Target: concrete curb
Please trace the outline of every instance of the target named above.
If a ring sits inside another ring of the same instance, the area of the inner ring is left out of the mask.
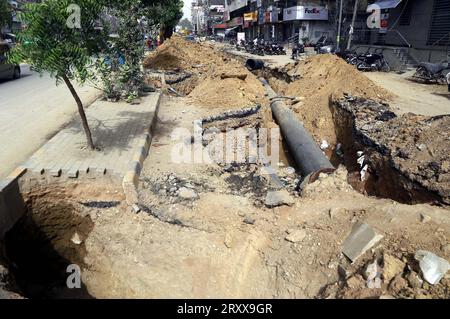
[[[0,181],[0,239],[4,237],[5,233],[9,231],[22,216],[25,212],[26,208],[22,196],[19,185],[19,180],[28,170],[22,166],[19,166],[4,179]]]
[[[144,133],[138,144],[138,149],[133,156],[128,166],[129,167],[127,171],[124,176],[122,183],[122,187],[126,198],[127,204],[131,206],[138,203],[138,195],[137,190],[139,182],[139,179],[145,160],[149,154],[149,151],[152,141],[154,129],[156,128],[157,118],[159,110],[162,93],[159,93],[157,100],[155,109],[153,119],[148,128]]]

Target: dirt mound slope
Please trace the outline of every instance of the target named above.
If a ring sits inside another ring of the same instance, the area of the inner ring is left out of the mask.
[[[186,71],[192,71],[205,68],[218,63],[222,57],[216,54],[212,54],[213,48],[210,46],[189,41],[175,35],[165,42],[155,51],[150,54],[144,61],[144,67],[148,69],[163,70],[171,70],[180,69]]]
[[[265,92],[262,85],[253,74],[246,69],[238,60],[229,57],[212,46],[206,43],[201,44],[185,40],[177,35],[167,41],[147,58],[144,63],[145,68],[165,71],[190,73],[193,77],[172,86],[179,92],[188,95],[191,103],[209,108],[228,109],[243,108],[259,104],[261,105],[267,102],[264,96]]]
[[[305,98],[293,106],[293,110],[298,114],[299,119],[303,121],[309,132],[311,132],[317,141],[326,140],[331,144],[336,144],[336,138],[333,125],[332,116],[329,106],[329,100],[331,95],[342,96],[344,92],[353,95],[372,99],[376,101],[389,101],[393,96],[391,93],[380,87],[375,84],[363,74],[338,57],[333,55],[317,55],[308,58],[301,62],[290,64],[281,70],[291,76],[299,79],[284,85],[278,81],[273,80],[269,81],[279,93],[289,96],[301,97]]]
[[[237,62],[226,65],[223,63],[211,69],[203,78],[194,90],[190,93],[189,97],[198,105],[213,108],[218,108],[222,107],[229,108],[242,108],[259,104],[264,104],[266,100],[264,99],[265,91],[260,81],[251,73],[241,66]]]

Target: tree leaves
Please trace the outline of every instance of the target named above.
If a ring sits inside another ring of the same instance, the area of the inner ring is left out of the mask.
[[[26,26],[24,30],[18,34],[19,43],[11,52],[9,57],[14,63],[27,62],[35,70],[41,73],[47,71],[58,80],[65,74],[70,79],[76,79],[83,83],[88,77],[87,66],[90,62],[92,56],[101,50],[100,46],[93,45],[93,43],[100,43],[108,36],[103,31],[95,28],[95,23],[99,18],[103,8],[102,4],[92,0],[47,0],[41,3],[32,3],[25,5],[20,17]],[[80,18],[81,28],[71,28],[67,23],[70,13],[67,9],[73,3],[80,7]]]

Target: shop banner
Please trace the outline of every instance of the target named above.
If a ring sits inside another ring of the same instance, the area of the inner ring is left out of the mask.
[[[284,9],[283,16],[283,21],[300,20],[328,20],[328,9],[324,7],[318,6],[295,6],[288,8]]]
[[[252,21],[253,21],[253,13],[245,13],[244,16],[244,20],[245,22]]]

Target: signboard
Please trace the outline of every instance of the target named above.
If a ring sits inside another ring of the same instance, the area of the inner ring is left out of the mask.
[[[228,10],[231,12],[236,11],[236,10],[244,7],[248,4],[248,0],[226,0],[228,4]]]
[[[279,14],[278,10],[275,10],[271,12],[270,17],[270,22],[274,23],[279,21]]]
[[[256,11],[252,13],[253,15],[252,20],[253,22],[257,22],[258,20],[258,11]]]
[[[245,43],[245,33],[243,32],[238,32],[237,35],[237,42],[240,43],[241,43],[241,41],[242,39]]]
[[[237,17],[228,22],[228,24],[229,27],[233,27],[243,25],[244,19],[243,21],[243,17]]]
[[[262,7],[258,9],[258,23],[259,25],[263,25],[264,23],[265,14],[264,7],[263,9]]]
[[[283,21],[300,20],[328,20],[328,9],[324,7],[320,6],[295,6],[284,9],[283,16]]]
[[[230,19],[230,13],[229,11],[225,11],[224,14],[223,18],[224,20],[222,21],[229,21]]]
[[[244,16],[244,21],[253,21],[253,13],[245,13]]]
[[[388,30],[388,25],[389,13],[382,13],[380,19],[380,26],[379,33],[386,34]]]

